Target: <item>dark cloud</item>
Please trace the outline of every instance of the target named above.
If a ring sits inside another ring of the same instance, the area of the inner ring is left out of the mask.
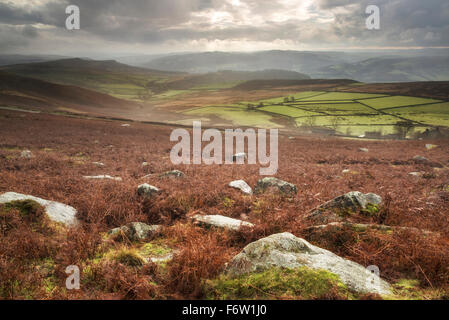
[[[47,41],[54,48],[68,48],[67,43],[97,43],[100,47],[104,44],[114,44],[116,48],[131,46],[150,47],[170,43],[175,50],[177,45],[187,46],[191,43],[235,42],[269,44],[276,42],[304,48],[333,47],[337,48],[374,46],[378,47],[423,46],[449,46],[449,0],[299,0],[293,3],[279,0],[89,0],[53,0],[17,1],[0,0],[0,38],[2,49],[23,47],[44,46],[43,41]],[[80,7],[81,15],[81,31],[77,33],[69,32],[64,29],[66,16],[65,9],[68,4],[74,4]],[[365,7],[372,4],[377,5],[381,8],[381,30],[371,31],[365,28]],[[6,30],[15,30],[10,34],[6,34]],[[4,46],[5,40],[10,45]]]

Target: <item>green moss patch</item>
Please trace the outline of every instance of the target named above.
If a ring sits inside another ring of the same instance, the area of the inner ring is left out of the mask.
[[[294,269],[274,268],[258,273],[254,273],[234,278],[224,275],[217,279],[207,281],[205,291],[207,299],[217,299],[230,300],[247,299],[249,300],[256,299],[347,299],[352,297],[352,295],[341,281],[338,276],[327,271],[323,270],[315,270],[305,267]]]

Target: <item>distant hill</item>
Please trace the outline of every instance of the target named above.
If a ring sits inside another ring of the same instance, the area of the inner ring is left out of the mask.
[[[44,62],[13,65],[1,67],[0,70],[19,75],[38,79],[60,84],[74,85],[112,95],[119,98],[130,100],[137,100],[152,93],[152,83],[165,81],[178,75],[175,73],[134,67],[119,63],[113,60],[100,61],[75,58]]]
[[[14,107],[35,109],[49,111],[54,111],[58,110],[63,111],[83,111],[107,113],[114,110],[125,110],[129,107],[137,107],[136,103],[115,98],[111,96],[86,89],[73,86],[61,85],[26,77],[0,72],[0,105]]]
[[[393,57],[385,57],[368,59],[360,62],[340,64],[331,66],[324,67],[315,72],[314,76],[322,78],[349,78],[364,82],[395,82],[418,81],[442,81],[449,80],[449,56],[427,56],[423,57],[407,57],[403,58]]]
[[[322,67],[347,62],[359,61],[367,56],[363,54],[348,54],[341,52],[318,52],[286,51],[275,50],[271,51],[267,51],[246,53],[242,52],[210,52],[183,54],[167,56],[154,59],[143,65],[143,66],[162,70],[179,71],[198,73],[216,72],[220,70],[256,71],[273,69],[294,71],[307,74]]]
[[[7,55],[0,55],[0,66],[29,63],[42,62],[54,60],[64,59],[68,57],[66,57],[57,55],[26,55],[14,54],[11,54]]]
[[[209,52],[172,55],[153,59],[147,63],[142,65],[149,68],[164,70],[200,73],[215,72],[221,70],[256,71],[271,69],[289,70],[306,74],[313,78],[320,79],[337,79],[341,78],[367,82],[441,81],[449,80],[449,56],[446,51],[433,51],[425,50],[411,51],[347,52],[320,52],[298,51],[285,51],[275,50],[268,51],[244,53],[240,52]]]
[[[205,88],[215,86],[234,86],[246,81],[257,80],[299,80],[310,79],[310,77],[304,74],[292,71],[280,70],[264,70],[262,71],[221,71],[197,75],[191,75],[187,76],[183,79],[177,80],[169,83],[169,87],[173,89],[183,89],[199,87]]]

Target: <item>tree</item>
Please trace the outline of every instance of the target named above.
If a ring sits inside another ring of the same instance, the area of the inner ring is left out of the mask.
[[[413,123],[409,121],[400,121],[396,123],[394,128],[395,130],[395,132],[399,137],[404,139],[405,138],[413,131],[414,127]]]

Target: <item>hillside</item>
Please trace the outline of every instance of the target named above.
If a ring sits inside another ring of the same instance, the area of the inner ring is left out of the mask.
[[[136,103],[120,99],[104,94],[90,90],[74,86],[56,84],[36,79],[0,72],[0,104],[4,106],[8,106],[48,111],[74,111],[100,113],[107,114],[119,110],[123,111],[130,107],[137,107]]]
[[[163,82],[172,77],[177,77],[175,73],[147,69],[134,67],[119,63],[113,60],[99,61],[75,58],[44,62],[6,66],[0,69],[1,70],[18,75],[35,78],[47,81],[61,84],[72,85],[94,90],[120,98],[130,100],[140,100],[152,94],[152,82]]]

